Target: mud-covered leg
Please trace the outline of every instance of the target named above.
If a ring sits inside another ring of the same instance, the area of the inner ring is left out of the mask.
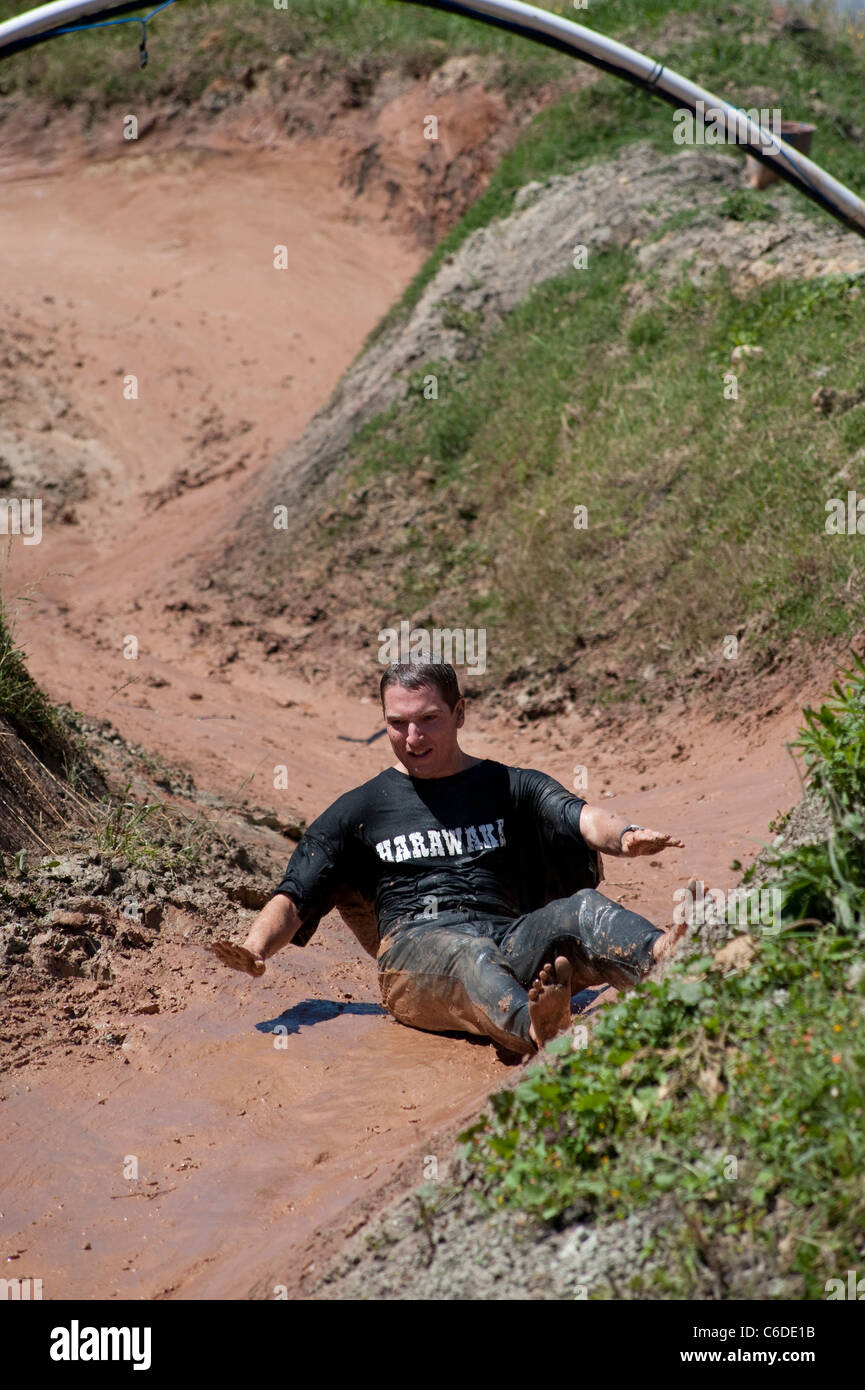
[[[537,998],[531,1002],[527,987],[521,983],[491,937],[450,928],[425,927],[403,933],[379,958],[379,977],[383,1003],[397,1020],[410,1026],[433,1031],[464,1031],[491,1038],[504,1050],[524,1055],[534,1052],[536,1045],[532,1027],[532,1007],[538,1008],[541,1032],[548,1030],[547,1015],[557,1014],[560,985],[558,975],[550,994],[551,981],[536,971]]]
[[[593,889],[584,889],[568,898],[557,900],[519,919],[501,938],[502,950],[518,979],[527,982],[534,977],[541,963],[558,954],[566,956],[573,969],[572,987],[575,992],[587,986],[606,984],[618,989],[631,987],[646,976],[658,960],[675,947],[680,935],[677,928],[665,933],[643,917],[619,905]]]

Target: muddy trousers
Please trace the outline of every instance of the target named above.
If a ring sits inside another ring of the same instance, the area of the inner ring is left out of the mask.
[[[644,918],[616,904],[591,888],[515,919],[489,918],[439,925],[433,919],[402,924],[383,939],[378,957],[379,980],[383,1004],[399,1022],[428,1031],[462,1031],[489,1037],[504,1048],[524,1055],[536,1050],[530,1035],[528,987],[543,964],[563,954],[572,966],[572,992],[603,983],[622,989],[638,982],[653,965],[653,942],[664,934]]]

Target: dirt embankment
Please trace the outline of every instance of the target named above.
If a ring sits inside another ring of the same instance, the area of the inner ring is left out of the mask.
[[[0,718],[0,850],[38,852],[50,850],[46,836],[52,836],[77,817],[82,805],[59,768],[54,773],[19,735],[6,718]]]
[[[324,60],[277,65],[235,88],[216,82],[196,108],[167,100],[138,111],[138,140],[124,141],[122,111],[57,110],[10,96],[0,106],[5,138],[0,171],[8,192],[2,215],[3,241],[17,274],[4,292],[0,334],[0,389],[5,405],[0,437],[0,484],[13,495],[43,498],[43,544],[13,555],[3,585],[7,601],[34,586],[55,611],[52,638],[78,627],[77,637],[116,652],[125,633],[143,635],[158,614],[153,658],[199,649],[211,675],[237,661],[285,676],[321,617],[318,604],[290,579],[275,592],[253,572],[220,582],[226,545],[242,533],[251,554],[273,518],[249,515],[248,500],[267,488],[267,464],[325,402],[367,335],[421,265],[426,251],[483,187],[495,160],[534,111],[557,94],[551,87],[509,104],[495,84],[495,64],[443,55],[440,65],[417,79],[384,68],[373,82],[331,71]],[[159,672],[114,657],[113,699],[129,701],[131,680],[142,708],[174,700]],[[35,675],[45,678],[60,654],[43,643],[30,653]],[[439,114],[439,140],[423,140],[423,120],[431,102]],[[75,574],[76,600],[71,602],[63,577]]]
[[[640,272],[626,288],[625,327],[684,273],[700,289],[722,269],[734,295],[784,278],[797,281],[840,273],[865,274],[865,242],[834,224],[820,226],[773,194],[777,220],[744,222],[725,214],[724,206],[742,185],[742,159],[732,154],[689,150],[663,161],[647,142],[630,145],[613,159],[519,190],[512,215],[475,230],[442,264],[409,316],[386,331],[359,356],[304,433],[274,462],[267,491],[253,499],[242,539],[231,544],[226,574],[245,588],[264,579],[276,589],[287,568],[310,620],[302,632],[286,634],[286,648],[302,671],[337,671],[362,691],[379,630],[394,624],[398,594],[410,588],[410,575],[428,559],[401,544],[408,527],[419,527],[429,552],[453,554],[482,535],[491,518],[477,512],[470,469],[466,481],[432,492],[436,462],[427,457],[354,486],[351,440],[369,422],[399,408],[417,392],[417,377],[440,361],[468,369],[507,316],[544,282],[562,274],[575,243],[592,247],[592,256],[617,247],[632,250]],[[478,694],[527,718],[555,715],[605,682],[603,642],[590,652],[564,644],[556,671],[499,668],[493,691],[488,678],[478,683]],[[726,672],[699,657],[647,687],[640,698],[657,708],[674,694],[696,693],[727,707],[731,693],[714,685]],[[463,572],[443,573],[433,606],[403,614],[411,626],[449,628],[461,608]],[[748,672],[735,703],[762,702],[776,681],[795,681],[810,659],[803,645],[781,662],[782,672]],[[287,534],[254,522],[286,507],[293,523]],[[346,579],[358,569],[376,573],[375,591]],[[309,547],[305,539],[316,532],[327,536],[326,548]],[[663,232],[664,223],[685,213],[688,224]],[[352,645],[357,655],[346,669],[346,648]]]

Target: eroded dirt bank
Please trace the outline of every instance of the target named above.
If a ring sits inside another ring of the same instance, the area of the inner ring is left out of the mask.
[[[4,458],[17,494],[54,497],[39,546],[11,545],[3,577],[4,598],[18,617],[30,669],[54,699],[114,722],[122,735],[189,771],[198,787],[312,817],[339,793],[388,765],[387,743],[347,743],[337,735],[366,738],[380,727],[375,703],[347,697],[331,683],[303,684],[278,668],[279,637],[261,620],[239,648],[231,636],[249,617],[250,595],[211,596],[211,573],[273,448],[300,432],[426,252],[382,220],[382,206],[340,185],[341,155],[325,142],[306,142],[286,161],[284,150],[177,151],[156,163],[74,163],[50,174],[25,164],[11,174],[0,227],[17,272],[3,290]],[[7,1072],[3,1079],[2,1252],[8,1273],[42,1278],[45,1297],[244,1297],[266,1271],[289,1286],[322,1242],[338,1243],[388,1182],[417,1180],[438,1133],[468,1118],[507,1072],[487,1045],[404,1030],[380,1010],[374,968],[342,925],[331,919],[304,951],[288,948],[258,984],[222,973],[202,947],[209,931],[192,906],[167,912],[155,945],[129,954],[106,991],[84,980],[63,981],[38,1005],[44,1037],[38,1064]],[[671,912],[673,891],[693,872],[722,887],[734,881],[728,865],[758,852],[769,820],[796,800],[799,782],[783,744],[797,726],[801,703],[826,689],[822,669],[728,723],[692,716],[678,703],[657,719],[615,728],[603,717],[568,715],[523,726],[480,714],[468,724],[468,751],[545,769],[569,786],[577,762],[589,768],[589,796],[684,838],[688,848],[656,862],[607,863],[607,890],[662,922]],[[85,1048],[76,1041],[69,1008],[90,998],[113,1042]],[[261,854],[277,878],[291,849],[261,835]],[[284,611],[299,630],[316,622],[315,612],[296,611],[289,588]],[[279,242],[291,247],[289,271],[274,272],[271,249]],[[123,380],[138,376],[138,400],[123,399]],[[275,766],[289,768],[288,788],[274,791]],[[240,909],[221,929],[239,929],[253,913]],[[122,655],[128,636],[138,640],[137,661]]]

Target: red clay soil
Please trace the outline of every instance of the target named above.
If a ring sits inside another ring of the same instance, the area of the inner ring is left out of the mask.
[[[338,149],[312,140],[293,151],[178,152],[149,166],[85,162],[48,174],[21,166],[0,206],[0,239],[17,273],[2,291],[4,329],[21,351],[5,360],[37,445],[55,451],[61,495],[38,547],[12,543],[2,584],[7,604],[27,592],[18,622],[31,671],[54,699],[113,722],[125,737],[190,770],[199,787],[236,796],[243,781],[255,802],[314,816],[336,796],[390,763],[388,742],[347,744],[336,735],[368,736],[380,726],[375,704],[286,678],[258,648],[226,662],[230,614],[210,602],[207,578],[270,454],[300,431],[424,257],[423,247],[382,219],[382,206],[341,189]],[[45,1017],[54,1055],[37,1070],[22,1068],[3,1078],[0,1243],[4,1275],[42,1278],[45,1298],[243,1298],[264,1272],[280,1268],[291,1286],[323,1232],[350,1230],[390,1182],[422,1180],[422,1159],[509,1074],[490,1045],[404,1029],[380,1009],[374,964],[333,918],[304,950],[288,947],[256,982],[229,973],[183,935],[190,922],[179,912],[168,918],[157,946],[128,966],[124,1043],[103,1060],[69,1046],[69,1019]],[[802,703],[826,690],[827,672],[815,671],[798,691],[774,696],[775,709],[726,722],[686,716],[682,705],[613,737],[601,722],[569,716],[525,729],[469,713],[467,751],[546,770],[570,786],[575,763],[589,767],[589,797],[684,839],[687,847],[652,861],[606,861],[607,891],[659,922],[670,921],[674,891],[694,872],[714,886],[733,886],[732,859],[750,862],[767,836],[767,821],[798,799],[798,777],[783,744],[796,728]],[[144,984],[172,994],[176,1011],[140,1012]],[[73,453],[87,476],[67,491],[63,468]],[[282,1037],[261,1028],[303,1003]],[[272,269],[272,247],[290,246],[290,270]],[[128,372],[139,377],[139,399],[124,401],[121,383]],[[289,790],[273,791],[273,767],[289,766]],[[122,656],[129,634],[141,644],[137,662]]]

